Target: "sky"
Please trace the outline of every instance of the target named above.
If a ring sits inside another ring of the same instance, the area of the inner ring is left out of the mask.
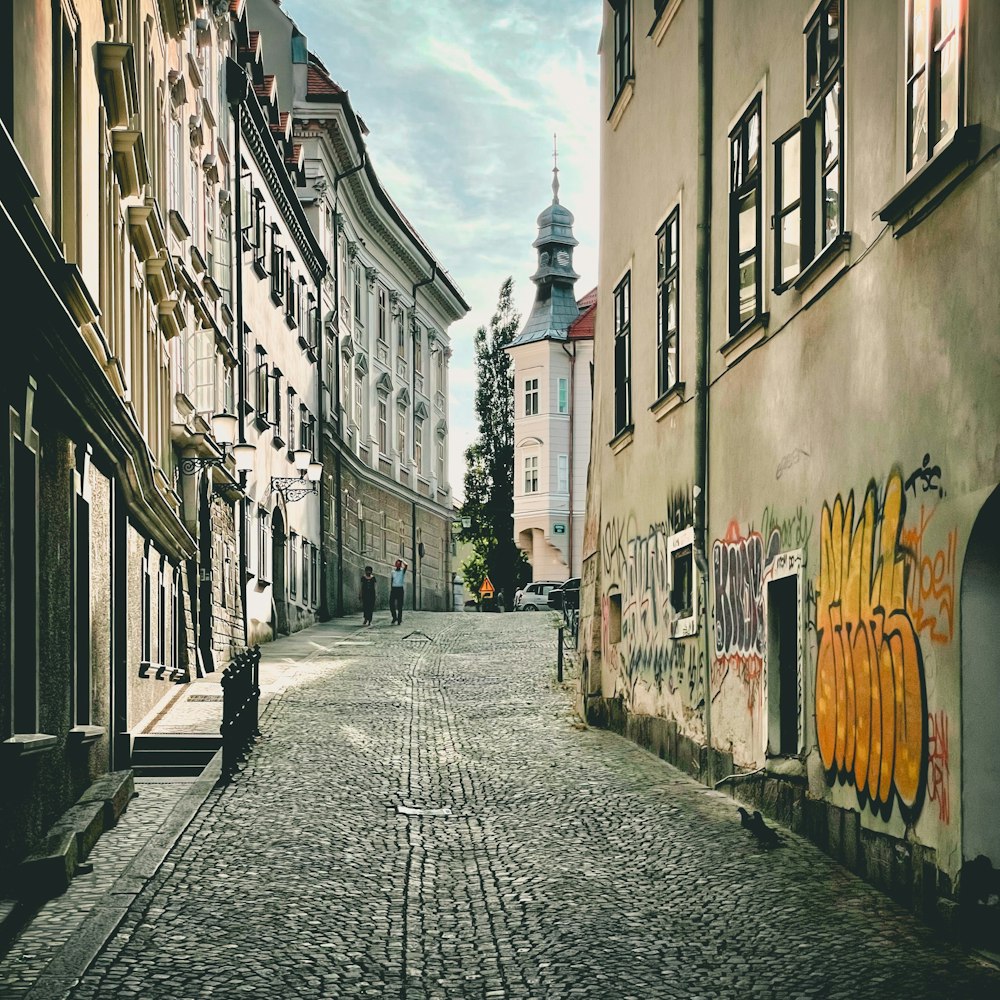
[[[456,498],[463,498],[464,451],[477,434],[473,406],[475,379],[473,340],[475,329],[490,322],[502,281],[512,275],[516,306],[526,320],[534,298],[533,274],[538,214],[551,202],[553,132],[558,135],[560,202],[575,215],[577,298],[597,284],[598,187],[598,49],[603,0],[365,0],[356,4],[325,0],[283,0],[285,9],[370,129],[367,141],[371,161],[382,183],[462,291],[472,310],[466,318],[450,327],[449,476]]]

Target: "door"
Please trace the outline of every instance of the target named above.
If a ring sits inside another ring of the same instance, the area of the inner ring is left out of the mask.
[[[285,585],[286,570],[285,557],[286,541],[284,521],[281,510],[276,507],[272,519],[272,601],[274,617],[274,634],[289,634],[288,614]]]

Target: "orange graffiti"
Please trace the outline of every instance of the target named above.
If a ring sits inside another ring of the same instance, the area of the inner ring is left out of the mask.
[[[949,774],[948,719],[943,709],[928,715],[928,778],[927,791],[929,800],[937,803],[939,819],[944,823],[950,823]]]
[[[824,503],[821,519],[820,572],[817,599],[817,626],[818,638],[816,710],[820,755],[829,773],[854,785],[860,802],[888,814],[896,798],[905,816],[918,812],[926,765],[924,752],[927,720],[922,655],[917,633],[906,604],[906,555],[899,542],[905,507],[901,475],[895,468],[889,476],[880,510],[875,482],[869,484],[856,525],[853,490],[844,504],[838,494],[832,508]]]
[[[935,552],[924,550],[924,535],[935,511],[921,507],[919,524],[901,531],[901,541],[908,551],[911,567],[907,591],[909,609],[917,632],[926,634],[931,641],[938,644],[947,644],[952,640],[954,631],[954,604],[957,533],[954,529],[948,532],[944,548]]]

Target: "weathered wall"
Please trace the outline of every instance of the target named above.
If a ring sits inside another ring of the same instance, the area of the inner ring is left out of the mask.
[[[766,780],[737,783],[734,789],[813,836],[837,857],[914,906],[926,888],[947,895],[963,864],[962,771],[1000,751],[996,736],[962,731],[962,683],[972,667],[961,651],[961,579],[974,522],[1000,478],[997,328],[1000,303],[990,262],[996,258],[1000,173],[990,157],[974,168],[905,233],[879,220],[878,211],[904,183],[900,69],[902,4],[845,6],[845,223],[850,249],[796,289],[776,293],[773,286],[773,141],[803,115],[802,31],[808,4],[753,1],[737,20],[716,4],[713,96],[706,564],[698,575],[699,615],[692,635],[678,636],[670,595],[668,537],[692,521],[695,320],[696,4],[683,4],[659,45],[636,31],[635,92],[623,114],[605,124],[602,145],[602,233],[593,442],[580,644],[587,664],[584,699],[591,717],[687,760],[701,777],[723,778],[722,766],[768,773]],[[763,323],[735,348],[728,340],[729,130],[756,89],[763,91]],[[681,206],[680,401],[664,413],[655,400],[655,230],[677,200]],[[1000,14],[989,5],[971,4],[967,121],[1000,130],[997,69],[982,47],[1000,34]],[[614,439],[613,290],[627,271],[632,277],[632,430]],[[793,649],[779,635],[779,586],[784,579],[794,595]],[[884,862],[893,851],[906,853],[905,873]],[[705,742],[711,731],[712,757],[690,752]],[[962,745],[971,739],[978,755],[963,759]],[[607,50],[602,85],[611,90]]]

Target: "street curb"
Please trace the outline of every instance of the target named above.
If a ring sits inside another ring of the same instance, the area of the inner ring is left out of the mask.
[[[103,902],[94,907],[83,923],[60,948],[25,995],[25,1000],[62,1000],[76,984],[114,933],[136,899],[159,870],[170,851],[181,837],[213,790],[221,774],[223,753],[219,750],[202,773],[180,797],[164,821],[129,863],[110,889]]]

